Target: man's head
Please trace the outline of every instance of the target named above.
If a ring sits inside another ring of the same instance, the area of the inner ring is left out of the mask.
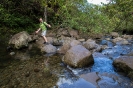
[[[42,22],[43,22],[42,18],[40,18],[39,21]]]

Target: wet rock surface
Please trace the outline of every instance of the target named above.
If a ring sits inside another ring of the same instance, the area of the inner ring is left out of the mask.
[[[128,76],[132,78],[133,76],[132,71],[133,73],[133,56],[122,56],[114,60],[113,65],[120,71],[124,71],[127,75],[128,73]]]

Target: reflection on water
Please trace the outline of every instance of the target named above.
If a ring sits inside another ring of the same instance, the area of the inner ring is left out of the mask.
[[[96,88],[93,84],[88,82],[81,78],[77,80],[78,81],[73,82],[69,80],[61,79],[59,79],[58,86],[59,84],[59,88]],[[63,81],[64,81],[64,82],[63,83]]]

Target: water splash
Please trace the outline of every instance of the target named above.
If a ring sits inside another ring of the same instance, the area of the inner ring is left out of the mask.
[[[108,59],[110,58],[99,53],[94,53],[93,56],[94,60],[94,64],[91,69],[91,72],[113,72],[114,74],[114,67],[112,65],[113,61],[110,59]],[[98,55],[95,54],[100,54]]]

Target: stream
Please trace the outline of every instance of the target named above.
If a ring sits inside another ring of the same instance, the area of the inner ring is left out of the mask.
[[[119,43],[115,45],[111,42],[106,40],[103,37],[103,40],[99,41],[100,46],[101,45],[108,45],[108,48],[105,49],[100,52],[97,52],[93,53],[94,63],[92,66],[85,68],[72,68],[63,63],[62,64],[61,58],[62,60],[63,55],[55,54],[54,55],[42,53],[38,48],[36,48],[34,44],[30,44],[31,48],[19,50],[15,50],[7,51],[7,46],[5,42],[6,39],[4,39],[0,40],[0,47],[1,45],[0,52],[0,88],[133,88],[133,81],[126,77],[124,73],[116,71],[112,64],[115,59],[123,55],[125,55],[132,51],[133,51],[133,45],[131,40],[130,43],[132,44],[127,45],[123,45],[119,44]],[[94,84],[89,81],[85,80],[82,76],[87,74],[90,73],[94,73],[100,78],[94,83],[96,83],[95,87]],[[9,55],[13,53],[16,53],[12,55]]]

